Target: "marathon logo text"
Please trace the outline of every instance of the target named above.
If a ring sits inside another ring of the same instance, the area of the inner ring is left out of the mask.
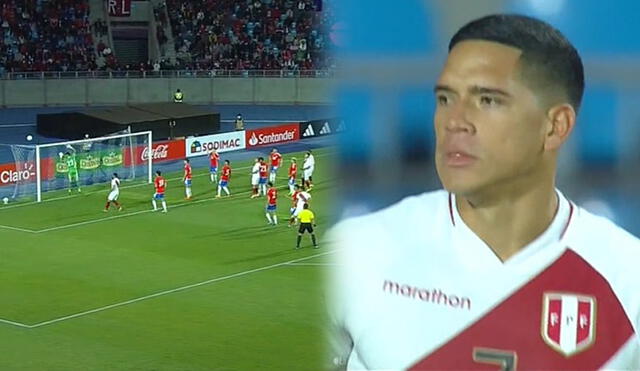
[[[448,293],[446,293],[439,289],[432,289],[420,288],[412,285],[402,284],[385,279],[382,289],[385,293],[396,295],[424,302],[457,309],[462,309],[471,310],[471,299],[466,297],[462,297]]]

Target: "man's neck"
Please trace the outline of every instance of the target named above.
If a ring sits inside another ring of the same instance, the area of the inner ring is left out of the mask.
[[[456,196],[456,206],[461,217],[469,228],[486,243],[503,262],[510,258],[543,233],[551,224],[558,209],[559,201],[553,183],[529,188],[524,191],[515,188],[511,191],[507,191],[492,195]]]

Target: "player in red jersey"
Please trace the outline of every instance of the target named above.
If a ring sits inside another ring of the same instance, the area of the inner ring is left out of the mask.
[[[192,174],[192,170],[189,159],[185,159],[184,162],[184,172],[183,181],[185,185],[185,199],[190,200],[192,196],[191,186]]]
[[[210,162],[210,176],[211,182],[216,182],[217,180],[217,171],[220,157],[216,149],[214,149],[210,152],[209,156]]]
[[[296,158],[294,157],[295,158],[291,158],[291,164],[289,170],[288,177],[289,177],[288,181],[289,191],[289,195],[293,194],[295,190],[295,181],[297,174],[297,167]]]
[[[270,155],[271,166],[270,170],[269,181],[275,184],[276,177],[277,171],[280,166],[282,162],[282,155],[278,152],[277,148],[273,148]]]
[[[167,212],[167,207],[164,195],[165,192],[166,182],[160,171],[156,171],[156,176],[154,180],[155,193],[152,199],[153,208],[154,212],[158,210],[157,205],[157,200],[161,200],[164,214]]]
[[[267,187],[267,182],[268,166],[265,162],[263,157],[259,157],[259,180],[258,184],[259,186],[258,195],[266,195]]]
[[[221,190],[224,190],[228,197],[229,195],[230,197],[230,192],[228,188],[228,184],[230,177],[231,172],[230,161],[228,160],[224,160],[225,164],[222,169],[221,179],[220,180],[217,191],[217,195],[216,198],[220,198],[221,196]]]
[[[277,189],[274,187],[272,182],[268,182],[269,188],[267,192],[267,197],[266,216],[270,225],[277,225],[278,221],[277,220],[276,210],[277,194]]]

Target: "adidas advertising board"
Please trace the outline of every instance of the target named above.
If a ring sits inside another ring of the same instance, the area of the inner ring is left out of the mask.
[[[317,120],[305,122],[300,123],[300,127],[301,139],[311,138],[312,137],[329,135],[339,133],[345,130],[344,120],[335,118],[333,119],[321,120]]]

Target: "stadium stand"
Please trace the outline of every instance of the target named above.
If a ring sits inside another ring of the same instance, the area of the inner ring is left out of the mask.
[[[3,0],[0,9],[0,74],[6,71],[83,71],[96,69],[94,48],[89,19],[89,9],[87,1],[63,0],[51,0],[46,2],[34,0]]]
[[[165,0],[152,2],[155,21],[150,24],[159,46],[161,58],[124,64],[118,61],[118,54],[109,41],[109,19],[91,18],[88,0],[5,0],[0,7],[0,76],[5,72],[78,71],[146,71],[173,70],[257,70],[302,71],[332,69],[333,62],[325,52],[329,42],[326,30],[331,26],[331,14],[324,10],[320,0],[264,0],[260,1],[204,0]]]
[[[167,7],[178,54],[178,62],[190,68],[203,69],[260,69],[264,70],[283,69],[294,69],[307,70],[328,68],[324,59],[325,39],[323,30],[327,20],[327,14],[320,11],[317,4],[309,0],[302,0],[295,2],[290,0],[250,1],[246,2],[203,0],[188,1],[166,0]]]

